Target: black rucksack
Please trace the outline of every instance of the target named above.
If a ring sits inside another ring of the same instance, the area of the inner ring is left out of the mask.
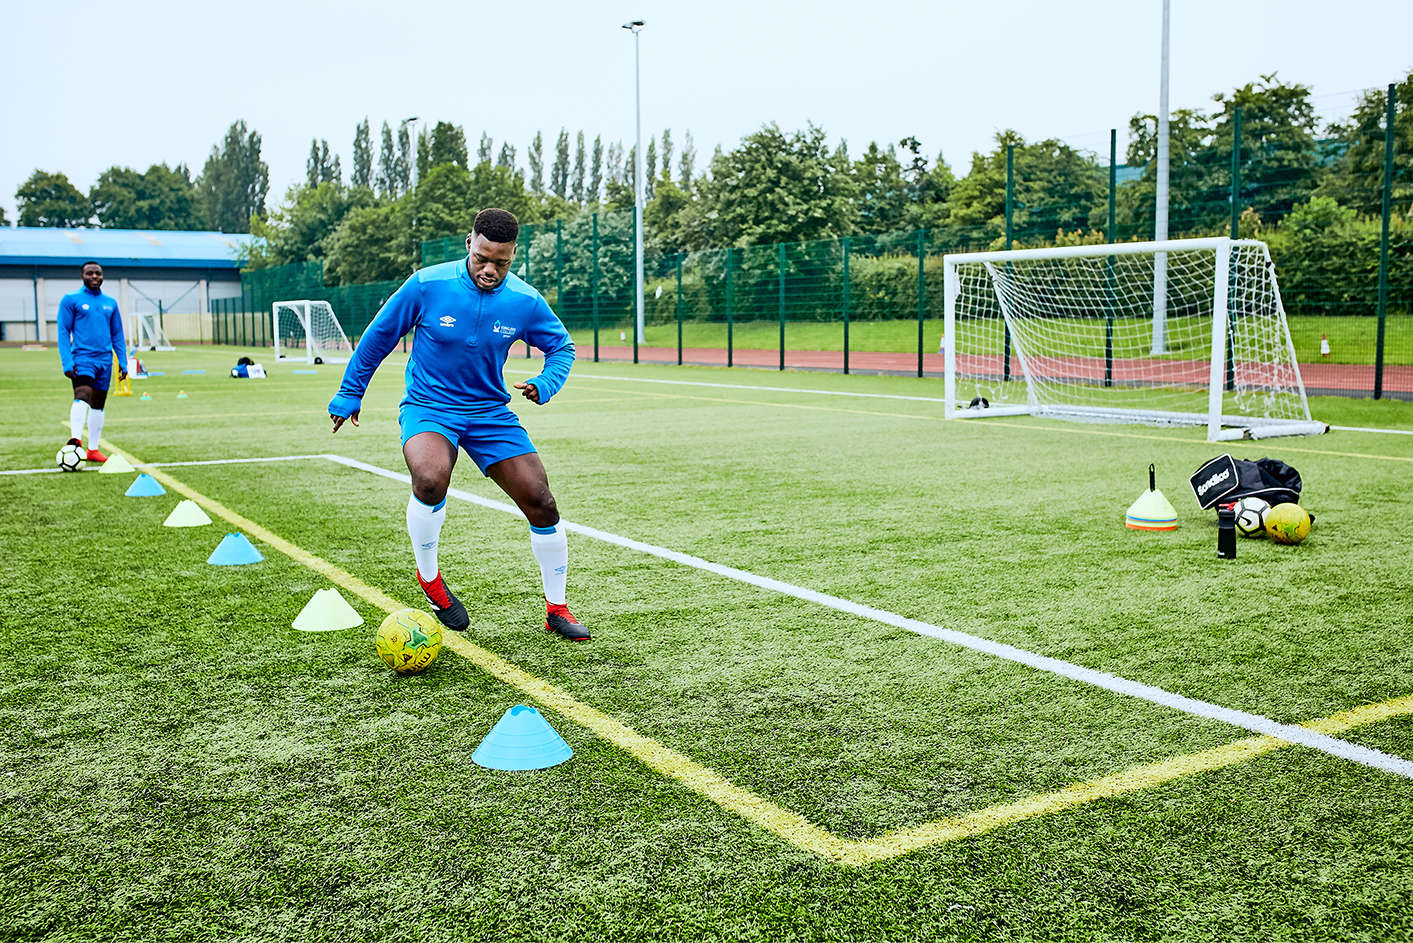
[[[1254,461],[1233,459],[1228,453],[1206,462],[1190,477],[1190,483],[1200,506],[1205,510],[1219,504],[1231,503],[1246,497],[1259,497],[1273,506],[1282,503],[1298,503],[1302,485],[1301,476],[1292,466],[1273,458],[1262,458]]]

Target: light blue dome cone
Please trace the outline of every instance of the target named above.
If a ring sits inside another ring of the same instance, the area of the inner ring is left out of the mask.
[[[152,496],[160,496],[166,493],[164,487],[150,475],[143,472],[135,479],[125,493],[125,496],[139,497]]]
[[[508,771],[518,771],[542,769],[557,765],[572,757],[573,750],[534,707],[516,705],[507,710],[474,752],[472,758],[475,763],[485,768]]]
[[[263,557],[244,535],[239,533],[228,533],[207,560],[208,564],[225,566],[249,564],[263,561]]]

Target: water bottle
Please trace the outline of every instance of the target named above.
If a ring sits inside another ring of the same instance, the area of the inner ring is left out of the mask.
[[[1218,535],[1217,556],[1221,559],[1234,559],[1236,555],[1235,504],[1228,503],[1218,505]]]

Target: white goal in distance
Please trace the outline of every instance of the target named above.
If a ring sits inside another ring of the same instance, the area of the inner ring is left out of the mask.
[[[329,303],[321,300],[290,300],[275,302],[272,307],[272,324],[276,359],[307,362],[344,363],[349,360],[353,347]]]
[[[1214,238],[945,255],[945,414],[950,418],[1026,414],[1084,421],[1206,425],[1208,440],[1325,433],[1327,425],[1312,420],[1269,252],[1261,241]],[[1155,290],[1160,260],[1167,262],[1165,291]]]

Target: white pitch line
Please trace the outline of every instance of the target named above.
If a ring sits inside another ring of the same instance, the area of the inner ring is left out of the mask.
[[[1160,688],[962,632],[941,627],[823,593],[561,519],[566,530],[779,593],[940,640],[1199,717],[1213,719],[1404,777],[1413,779],[1413,762],[1390,754],[1259,715],[1183,696]],[[326,453],[327,460],[410,485],[410,476],[346,457]],[[513,505],[454,488],[447,495],[484,507],[520,516],[520,510]]]
[[[576,374],[576,380],[595,379],[628,382],[704,387],[771,392],[782,392],[864,398],[874,398],[925,402],[943,404],[944,398],[831,390],[781,387],[766,385],[733,384],[610,375]],[[1408,430],[1331,425],[1332,430],[1389,434],[1413,435],[1413,430]]]
[[[674,380],[608,375],[586,374],[576,375],[576,380],[593,379],[658,384],[679,385],[731,389],[776,392],[786,392],[807,394],[914,401],[943,404],[946,400],[936,397],[931,397],[800,388],[794,388],[759,385],[731,384],[696,381]]]
[[[143,462],[135,463],[135,467],[172,467],[271,462],[281,462],[312,459],[322,459],[328,457],[321,453],[280,456],[189,461],[169,462]]]
[[[1331,429],[1342,431],[1365,432],[1369,433],[1390,434],[1413,435],[1413,430],[1387,429],[1383,428],[1363,427],[1356,427],[1332,425]]]
[[[560,520],[568,531],[813,603],[1006,660],[1199,717],[1216,720],[1413,780],[1413,761],[1259,715],[1176,694],[1157,687],[962,632],[944,628],[859,603],[583,525]],[[410,485],[410,476],[351,458],[327,453],[323,454],[213,460],[171,463],[145,463],[145,467],[290,461],[320,458]],[[452,487],[447,494],[459,500],[518,516],[522,514],[516,506]]]

